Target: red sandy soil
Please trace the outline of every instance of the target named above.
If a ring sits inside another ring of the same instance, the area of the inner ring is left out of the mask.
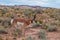
[[[57,32],[47,32],[46,30],[46,36],[48,40],[60,40],[60,27]],[[37,33],[40,31],[40,28],[34,28],[36,29],[31,29],[26,31],[26,36],[31,35],[29,36],[35,37],[35,40],[39,40],[36,34]]]
[[[39,32],[41,28],[29,28],[31,29],[27,29],[25,32],[25,37],[26,39],[29,35],[30,36],[34,38],[35,36],[35,40],[40,40],[38,37],[37,33]],[[59,27],[57,32],[47,32],[46,30],[46,36],[48,40],[60,40],[60,27]],[[11,29],[7,29],[8,32],[9,30],[9,34],[0,35],[0,37],[1,35],[4,40],[6,39],[6,36],[9,40],[13,40],[13,36],[10,34],[12,30]],[[17,40],[22,40],[22,38],[18,37],[17,36]]]

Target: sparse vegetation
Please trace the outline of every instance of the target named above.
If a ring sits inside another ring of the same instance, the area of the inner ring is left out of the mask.
[[[42,27],[43,26],[38,23],[36,23],[32,25],[32,28]]]
[[[40,32],[38,32],[38,38],[42,40],[47,40],[46,37],[46,35],[45,30],[40,30]]]
[[[2,23],[2,19],[0,19],[0,23]]]
[[[3,15],[7,13],[7,10],[3,9],[0,11],[2,12],[2,16],[5,16]]]
[[[10,22],[6,20],[7,21],[3,21],[2,24],[5,28],[10,27]]]
[[[16,30],[12,33],[14,36],[22,36],[22,30],[21,30],[17,28],[18,29],[14,29]]]
[[[9,7],[9,6],[3,6],[3,7],[0,7],[0,35],[7,36],[5,34],[8,34],[9,37],[11,36],[13,38],[13,40],[18,40],[16,39],[17,37],[22,37],[22,30],[18,29],[14,27],[15,25],[14,25],[13,24],[11,25],[10,21],[11,22],[11,18],[15,19],[15,18],[18,18],[22,15],[26,16],[29,19],[30,18],[33,19],[35,21],[35,24],[34,23],[32,23],[33,24],[31,29],[33,29],[33,30],[30,30],[30,25],[27,28],[29,28],[29,29],[24,30],[26,31],[27,36],[29,35],[28,33],[31,32],[31,34],[33,34],[33,31],[35,33],[35,31],[37,31],[38,34],[38,38],[42,40],[46,40],[46,37],[47,35],[45,34],[45,29],[46,31],[49,32],[49,33],[52,32],[52,33],[56,31],[58,31],[57,28],[60,27],[60,9],[56,9],[56,8],[48,8],[46,7],[46,8],[43,7],[43,8],[42,7],[29,7],[29,6],[22,6],[20,7],[20,6],[18,6],[16,7],[16,6],[13,7],[13,6],[12,7],[11,6]],[[31,36],[28,37],[27,38],[26,40],[36,40],[32,38]],[[0,40],[4,40],[1,37]],[[16,38],[13,38],[13,36],[16,37]],[[38,30],[40,30],[40,32],[38,32]],[[5,40],[9,40],[9,38]],[[35,29],[38,29],[38,30],[35,30]],[[40,29],[43,29],[43,30],[40,30]],[[1,28],[3,28],[2,30]],[[10,33],[12,34],[10,35]],[[37,28],[40,28],[40,29]],[[13,31],[10,31],[13,30]],[[35,15],[35,17],[34,16]],[[55,27],[55,26],[57,26]],[[58,33],[56,32],[56,33]],[[49,34],[47,33],[49,35]],[[32,35],[32,36],[34,36]],[[0,5],[1,6],[1,5]],[[47,25],[46,24],[47,24]],[[12,26],[12,27],[11,26]],[[25,26],[24,26],[25,27]],[[11,27],[11,28],[10,27]],[[41,27],[41,28],[40,27]],[[5,29],[4,29],[5,28]],[[8,30],[8,31],[7,31]],[[59,30],[60,31],[60,30]],[[32,31],[32,32],[31,32]],[[11,32],[12,32],[12,33]],[[4,34],[4,35],[3,35]],[[54,35],[54,34],[53,34]],[[36,36],[37,37],[37,36]],[[3,37],[4,38],[4,37]],[[38,40],[38,39],[37,39]],[[53,39],[52,40],[53,40]]]
[[[8,33],[5,29],[1,29],[0,27],[0,34],[8,34]]]
[[[58,29],[54,26],[50,26],[46,29],[50,32],[58,31],[56,30]]]
[[[25,39],[27,40],[35,40],[30,36]]]

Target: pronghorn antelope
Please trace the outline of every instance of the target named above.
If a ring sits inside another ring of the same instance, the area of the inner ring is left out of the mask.
[[[22,18],[17,18],[11,19],[11,23],[14,27],[18,26],[22,26],[23,25],[27,26],[35,21],[36,15],[34,15],[33,19],[31,18],[27,18],[24,16],[20,17]]]
[[[16,18],[11,19],[11,25],[15,27],[16,28],[20,28],[21,29],[23,33],[21,34],[25,36],[25,28],[27,28],[29,24],[33,23],[33,21],[35,21],[36,16],[35,14],[33,18],[25,18],[25,15],[24,17]]]
[[[22,35],[25,36],[25,28],[30,24],[34,21],[33,20],[28,18],[29,19],[23,18],[13,18],[15,19],[11,19],[11,25],[15,27],[13,28],[20,28],[18,29],[22,30]]]
[[[11,24],[16,27],[16,25],[18,26],[21,25],[19,26],[25,25],[26,26],[30,24],[31,22],[32,24],[32,19],[28,19],[22,18],[15,18],[11,20]]]

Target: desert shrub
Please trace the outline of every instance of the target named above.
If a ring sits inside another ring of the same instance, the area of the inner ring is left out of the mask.
[[[27,40],[35,40],[30,36],[25,39]]]
[[[4,29],[0,29],[0,34],[7,34],[8,32]]]
[[[7,21],[3,21],[2,24],[4,27],[10,27],[10,22],[6,20]]]
[[[19,8],[14,9],[17,10],[19,10]]]
[[[13,14],[12,16],[11,14],[10,18],[14,18]]]
[[[36,23],[32,25],[32,28],[41,27],[43,25],[38,24],[40,23]]]
[[[4,40],[1,38],[0,36],[0,40]]]
[[[40,30],[40,32],[38,32],[38,38],[42,40],[47,40],[46,37],[45,30]]]
[[[42,14],[42,10],[41,9],[37,9],[36,8],[35,13]]]
[[[19,36],[17,35],[22,36],[22,30],[21,30],[17,28],[17,29],[14,30],[12,34],[15,36]]]
[[[41,25],[43,22],[39,20],[37,20]]]
[[[43,29],[47,29],[48,27],[48,26],[44,24],[43,23],[41,28]]]
[[[24,15],[30,18],[34,15],[33,14],[32,11],[28,10],[25,10],[24,13]]]
[[[56,31],[57,31],[57,28],[54,26],[48,26],[47,31],[51,32]]]
[[[3,9],[0,11],[2,12],[2,16],[5,16],[3,15],[7,13],[7,10]]]
[[[7,10],[2,9],[2,14],[6,14],[7,12]]]
[[[4,20],[0,19],[0,23],[2,23],[2,21]]]
[[[12,14],[8,13],[5,14],[6,17],[9,17],[14,16]]]
[[[13,40],[17,40],[14,36]]]

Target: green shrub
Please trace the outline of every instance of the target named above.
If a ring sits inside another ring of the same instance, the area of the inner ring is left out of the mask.
[[[40,23],[36,23],[32,25],[32,28],[41,27],[43,25],[38,24]]]
[[[14,9],[17,10],[19,10],[19,8]]]
[[[0,19],[0,23],[2,23],[2,21],[4,20]]]
[[[35,40],[30,36],[25,39],[27,40]]]
[[[43,23],[41,28],[43,29],[47,29],[48,27],[48,26],[44,24]]]
[[[0,34],[7,34],[8,32],[4,29],[0,29]]]
[[[45,30],[40,30],[40,32],[38,32],[38,38],[42,40],[47,40],[46,37]]]
[[[7,10],[3,9],[2,10],[2,14],[6,14],[7,12]]]
[[[4,27],[10,27],[10,22],[6,20],[7,21],[3,21],[2,24]]]
[[[16,36],[20,35],[21,37],[22,33],[22,30],[21,30],[17,28],[17,29],[14,30],[12,34],[15,36]]]
[[[57,28],[53,26],[50,26],[46,29],[50,32],[57,31]]]

